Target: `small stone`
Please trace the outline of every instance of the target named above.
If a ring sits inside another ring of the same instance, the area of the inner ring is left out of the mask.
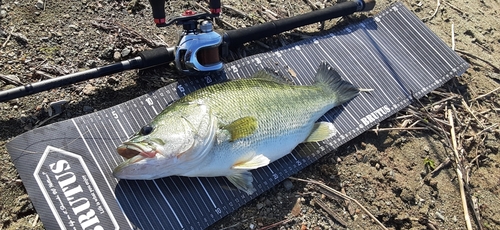
[[[25,132],[26,131],[30,131],[29,130],[33,129],[33,125],[31,123],[27,123],[24,127]]]
[[[286,179],[287,180],[283,181],[283,185],[286,191],[290,191],[294,186],[292,182],[290,180]]]
[[[7,11],[5,10],[0,10],[0,19],[3,18],[5,18],[7,15]]]
[[[131,53],[131,49],[129,48],[124,48],[121,53],[121,57],[126,57]]]
[[[35,7],[39,10],[43,10],[44,8],[44,1],[42,0],[38,0],[35,5]]]
[[[343,160],[339,157],[336,157],[336,161],[337,163],[341,163],[342,161]]]
[[[73,29],[78,30],[78,26],[73,24],[69,24],[71,25],[68,25],[68,27]]]
[[[430,179],[428,183],[428,185],[435,189],[437,189],[437,187],[438,181],[431,179]]]
[[[105,59],[110,59],[114,58],[114,54],[113,49],[112,47],[107,47],[109,48],[105,48],[100,54],[100,58]]]
[[[291,211],[291,214],[296,217],[301,213],[302,205],[299,199],[297,199]]]
[[[412,204],[415,200],[415,198],[414,194],[411,189],[404,188],[401,193],[400,196],[400,197],[403,202]]]
[[[435,214],[436,218],[444,222],[445,222],[445,218],[440,212],[436,211]]]
[[[120,60],[121,56],[121,53],[116,51],[115,53],[114,51],[113,57],[115,61],[116,59],[116,61]]]
[[[262,209],[265,205],[262,203],[258,203],[256,207],[258,208],[256,209],[260,209],[258,210]]]
[[[68,101],[66,100],[61,100],[59,101],[53,102],[49,104],[50,108],[48,111],[49,116],[58,115],[62,113],[63,111],[64,105],[68,103]]]
[[[97,67],[97,63],[98,64],[96,60],[89,60],[85,63],[89,68],[93,68]]]
[[[250,229],[255,229],[256,225],[255,227],[255,224],[251,223],[249,226]]]
[[[84,105],[83,110],[85,113],[93,112],[94,108],[90,106],[85,106]]]
[[[96,89],[96,87],[91,84],[87,84],[82,91],[85,95],[88,95],[93,94]]]

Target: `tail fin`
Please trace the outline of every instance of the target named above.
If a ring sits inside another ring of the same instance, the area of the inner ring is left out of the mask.
[[[322,62],[319,67],[315,76],[316,80],[316,84],[325,89],[325,91],[331,93],[335,101],[335,106],[342,104],[356,97],[359,93],[359,89],[354,86],[350,83],[341,79],[341,77],[338,72],[331,68],[329,64],[325,62]]]

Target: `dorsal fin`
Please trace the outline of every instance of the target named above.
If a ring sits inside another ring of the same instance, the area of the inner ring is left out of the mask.
[[[262,79],[278,83],[284,84],[293,85],[293,82],[285,77],[277,74],[271,69],[266,67],[262,70],[260,70],[252,75],[252,78],[255,78]]]

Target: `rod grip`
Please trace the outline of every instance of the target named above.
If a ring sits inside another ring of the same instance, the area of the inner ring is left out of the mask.
[[[160,47],[150,50],[146,50],[139,53],[140,58],[141,56],[141,61],[138,65],[138,68],[141,69],[147,68],[172,62],[173,61],[175,60],[175,48],[173,47]]]

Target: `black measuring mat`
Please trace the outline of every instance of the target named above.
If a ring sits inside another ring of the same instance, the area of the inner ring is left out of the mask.
[[[203,178],[169,177],[150,181],[132,180],[118,180],[112,176],[112,170],[124,160],[114,149],[176,99],[199,88],[215,83],[221,79],[211,76],[182,81],[162,88],[154,92],[98,112],[53,124],[26,132],[8,143],[7,148],[46,229],[84,228],[103,229],[129,228],[150,229],[203,229],[324,155],[410,104],[412,96],[419,98],[441,85],[456,75],[460,75],[468,68],[468,64],[456,54],[401,3],[397,3],[375,16],[332,33],[297,43],[281,49],[248,57],[225,65],[225,78],[232,79],[245,78],[264,68],[274,69],[280,75],[290,78],[295,84],[312,85],[314,74],[320,62],[325,61],[338,71],[342,78],[361,88],[374,90],[363,94],[346,104],[330,111],[320,120],[331,121],[338,131],[337,135],[320,143],[301,144],[291,153],[267,166],[252,171],[257,192],[250,196],[232,187],[225,177]]]

